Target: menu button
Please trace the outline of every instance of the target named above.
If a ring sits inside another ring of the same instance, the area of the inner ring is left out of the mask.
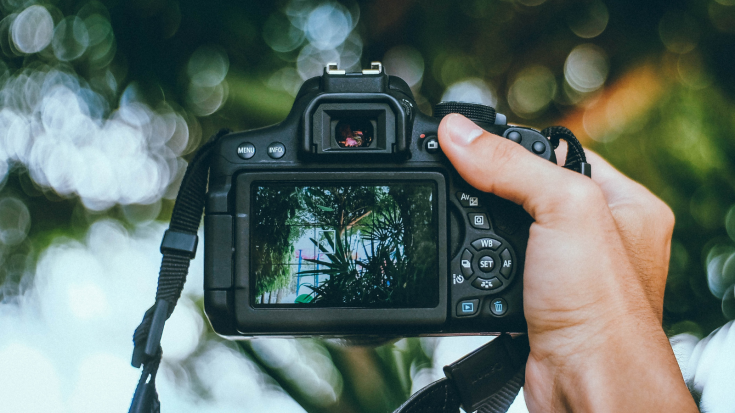
[[[246,160],[251,158],[255,155],[256,149],[253,143],[245,142],[240,144],[237,148],[237,155],[242,159]]]

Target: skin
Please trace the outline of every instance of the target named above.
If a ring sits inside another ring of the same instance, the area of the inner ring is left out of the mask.
[[[461,115],[453,114],[442,119],[438,132],[441,148],[464,179],[478,189],[495,194],[521,205],[535,220],[530,229],[524,276],[524,308],[531,350],[526,370],[525,398],[530,412],[698,412],[685,384],[668,340],[661,326],[664,288],[667,274],[674,217],[669,207],[645,188],[621,174],[596,154],[587,151],[593,174],[591,179],[543,160],[515,143],[484,131]]]

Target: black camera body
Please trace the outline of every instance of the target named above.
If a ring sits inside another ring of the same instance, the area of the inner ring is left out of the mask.
[[[522,300],[524,259],[531,217],[518,205],[471,187],[460,177],[438,146],[437,131],[442,115],[453,112],[463,113],[487,131],[512,140],[546,160],[557,162],[549,141],[536,130],[505,124],[505,117],[486,106],[448,102],[437,105],[435,118],[419,112],[408,85],[400,78],[386,75],[378,62],[371,69],[349,74],[330,65],[321,76],[304,82],[286,119],[277,125],[251,131],[231,133],[220,139],[213,151],[205,215],[204,262],[204,303],[206,312],[216,333],[233,338],[259,335],[388,336],[444,335],[526,331]]]

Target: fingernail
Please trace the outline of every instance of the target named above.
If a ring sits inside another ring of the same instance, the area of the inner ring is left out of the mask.
[[[463,116],[455,114],[452,114],[448,120],[447,124],[448,130],[453,142],[464,147],[468,145],[477,138],[482,135],[483,130],[471,121]]]

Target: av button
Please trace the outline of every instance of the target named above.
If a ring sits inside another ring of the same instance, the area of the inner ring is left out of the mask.
[[[504,315],[507,311],[507,303],[504,299],[500,298],[496,298],[490,302],[490,310],[492,314],[496,316],[500,316]]]
[[[502,282],[496,277],[488,279],[478,278],[473,281],[472,284],[473,287],[483,290],[493,290],[498,288],[502,286]]]
[[[267,149],[267,152],[270,157],[274,159],[278,159],[284,156],[286,150],[285,145],[279,142],[274,142],[269,145]]]
[[[502,242],[492,238],[481,238],[472,242],[472,246],[478,251],[486,249],[497,250]]]
[[[457,315],[461,317],[462,316],[468,316],[476,314],[478,310],[479,303],[479,299],[474,299],[470,300],[464,300],[459,302],[457,308]]]
[[[490,229],[488,219],[486,214],[482,213],[470,213],[468,215],[470,223],[474,228],[479,229]]]
[[[462,206],[466,208],[475,208],[480,207],[479,196],[474,196],[466,192],[459,191],[456,194],[457,197]]]
[[[500,272],[507,280],[512,273],[513,267],[513,263],[512,256],[507,248],[501,253],[501,258],[502,263],[501,265]]]
[[[240,144],[237,148],[237,153],[240,158],[246,160],[251,158],[255,155],[256,149],[253,143],[245,142]]]

